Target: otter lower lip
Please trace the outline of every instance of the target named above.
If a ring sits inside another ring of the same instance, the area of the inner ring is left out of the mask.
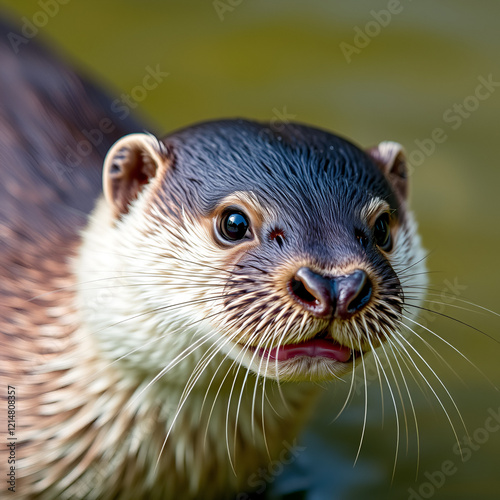
[[[298,344],[283,345],[279,347],[275,347],[269,350],[265,349],[260,349],[259,354],[263,357],[268,357],[275,360],[284,361],[297,357],[303,356],[308,357],[323,357],[336,360],[344,363],[350,360],[351,356],[351,351],[348,347],[342,346],[332,340],[320,339],[314,339]]]

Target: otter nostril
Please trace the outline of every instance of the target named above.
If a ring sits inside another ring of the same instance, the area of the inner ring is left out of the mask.
[[[348,319],[365,306],[370,300],[372,293],[372,284],[366,272],[359,269],[349,275],[336,278],[337,286],[337,291],[338,297],[335,315],[343,319]]]
[[[289,282],[289,292],[300,305],[313,314],[318,317],[324,318],[330,316],[333,311],[332,289],[330,279],[316,273],[307,267],[303,267],[298,270],[293,278]]]
[[[363,283],[358,292],[356,296],[348,303],[347,310],[349,313],[353,313],[359,310],[363,307],[369,302],[372,292],[372,286],[370,281],[367,277]]]
[[[314,304],[318,302],[315,296],[310,293],[306,288],[302,282],[296,279],[292,279],[290,282],[290,289],[293,294],[297,297],[304,302]]]

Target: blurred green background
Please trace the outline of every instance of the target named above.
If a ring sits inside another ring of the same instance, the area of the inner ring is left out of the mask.
[[[492,314],[475,314],[453,306],[470,307],[456,299],[446,280],[459,286],[459,297],[498,311],[499,285],[500,140],[498,136],[500,109],[500,3],[493,1],[421,1],[401,0],[341,2],[283,0],[279,1],[249,0],[193,1],[65,0],[39,29],[42,39],[50,38],[77,65],[116,94],[130,93],[143,79],[149,66],[170,73],[136,108],[152,120],[158,134],[205,119],[240,116],[279,122],[291,119],[330,129],[366,147],[388,138],[404,144],[412,161],[412,200],[426,248],[432,251],[428,261],[435,292],[447,292],[445,313],[466,322],[494,337],[497,341],[449,319],[426,313],[424,322],[469,357],[496,385],[500,385],[498,365],[500,319]],[[324,457],[312,467],[323,481],[333,483],[339,499],[394,499],[415,498],[464,499],[500,499],[499,461],[500,431],[483,431],[490,409],[500,412],[500,394],[458,354],[424,330],[421,334],[444,356],[463,381],[426,349],[421,348],[454,397],[474,441],[463,464],[453,449],[455,441],[448,419],[429,390],[427,396],[411,383],[420,436],[419,477],[415,480],[418,448],[408,397],[409,442],[407,451],[403,419],[400,412],[401,444],[395,475],[391,481],[396,441],[396,422],[389,392],[384,392],[385,412],[383,428],[378,383],[368,385],[368,424],[358,464],[352,468],[361,433],[364,398],[361,389],[337,423],[328,426],[346,393],[342,383],[328,390],[312,429],[321,429],[320,440],[330,444],[334,458]],[[43,1],[12,0],[0,2],[17,24],[43,21]],[[461,439],[465,434],[456,411],[442,388],[439,392]],[[455,471],[442,482],[438,473],[431,477],[450,459]],[[311,443],[303,458],[304,466],[318,458]],[[481,101],[473,97],[482,79],[491,82],[481,90]],[[443,129],[438,142],[431,137],[436,128]],[[309,429],[309,438],[312,444],[316,435]],[[301,474],[292,468],[291,478]]]

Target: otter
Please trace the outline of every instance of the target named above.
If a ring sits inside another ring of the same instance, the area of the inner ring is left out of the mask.
[[[0,378],[16,390],[16,498],[155,499],[183,498],[228,499],[247,489],[247,477],[283,452],[283,442],[291,443],[310,413],[322,382],[338,380],[384,344],[405,353],[407,340],[402,324],[415,318],[415,308],[406,308],[408,293],[425,285],[424,253],[408,200],[408,173],[402,146],[389,140],[365,151],[331,132],[292,122],[277,131],[260,122],[239,119],[205,122],[157,138],[133,121],[122,122],[112,115],[109,99],[33,42],[17,57],[2,45],[1,107],[0,159],[4,182],[1,186]],[[70,155],[92,130],[102,130],[103,119],[112,133],[102,133],[100,142],[74,164]]]

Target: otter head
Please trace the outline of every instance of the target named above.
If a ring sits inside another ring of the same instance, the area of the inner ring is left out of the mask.
[[[407,206],[408,186],[407,171],[402,147],[387,141],[365,152],[331,133],[292,123],[277,133],[261,125],[241,120],[200,124],[167,137],[161,142],[149,135],[137,134],[121,139],[107,155],[104,170],[105,205],[97,210],[106,211],[106,228],[91,230],[93,237],[110,246],[113,262],[108,262],[110,272],[120,275],[120,299],[100,308],[114,315],[96,314],[104,345],[113,345],[112,352],[159,369],[190,357],[205,365],[222,357],[266,377],[282,380],[323,380],[339,377],[351,369],[355,361],[385,342],[397,349],[403,342],[402,323],[413,314],[405,309],[405,296],[410,288],[424,284],[422,254],[415,224]],[[118,339],[110,333],[119,329]]]

